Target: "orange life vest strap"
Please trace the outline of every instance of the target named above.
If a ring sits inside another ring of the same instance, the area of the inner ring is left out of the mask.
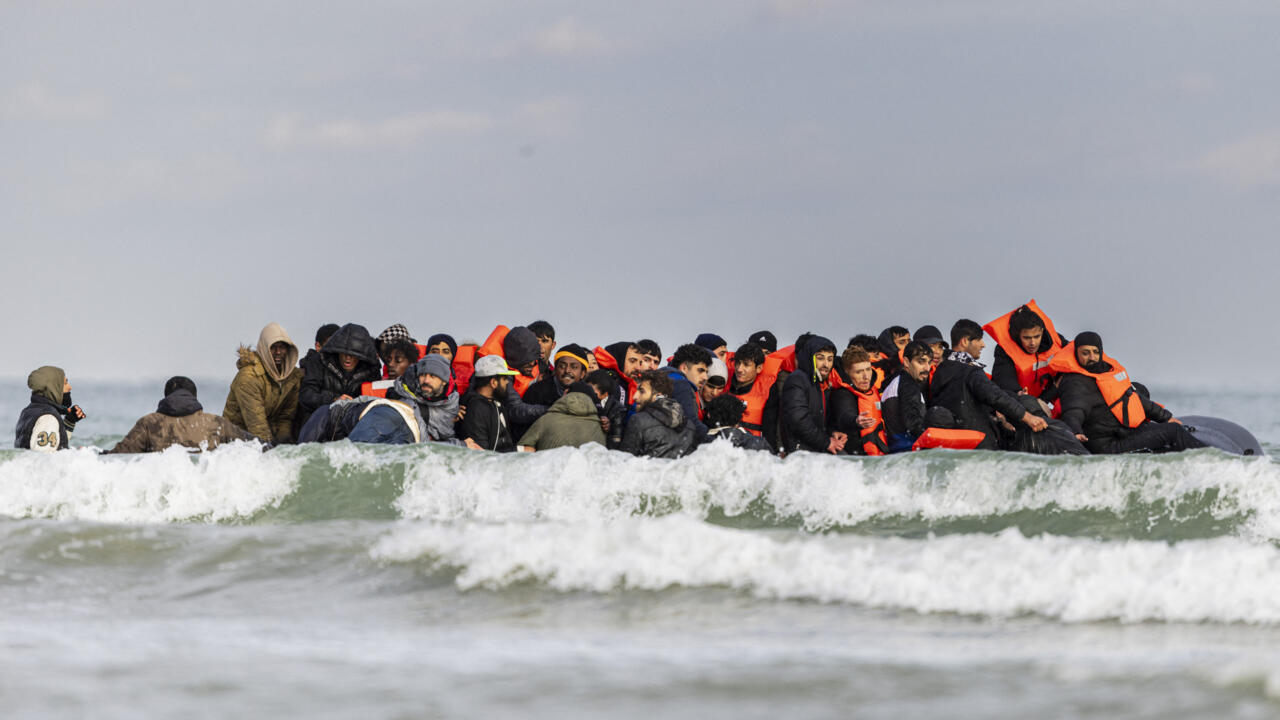
[[[1125,428],[1136,428],[1148,419],[1140,397],[1136,392],[1125,368],[1107,355],[1102,354],[1102,360],[1111,366],[1111,370],[1104,373],[1092,373],[1083,368],[1076,358],[1074,343],[1068,343],[1050,360],[1049,369],[1059,373],[1074,373],[1088,376],[1094,380],[1109,410]]]

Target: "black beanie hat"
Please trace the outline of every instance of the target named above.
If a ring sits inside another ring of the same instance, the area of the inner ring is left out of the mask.
[[[443,333],[437,333],[428,338],[426,345],[429,348],[442,342],[446,343],[455,357],[457,354],[457,343],[451,335]]]
[[[1073,343],[1076,348],[1083,346],[1096,346],[1101,354],[1103,350],[1103,345],[1101,337],[1098,333],[1091,331],[1085,331],[1076,336]]]
[[[165,383],[164,390],[164,395],[167,396],[180,389],[187,390],[193,397],[197,395],[197,389],[195,383],[190,379],[184,376],[174,376]]]
[[[778,349],[776,337],[771,331],[763,330],[751,334],[748,341],[756,344],[760,346],[765,350],[766,354],[774,352]]]

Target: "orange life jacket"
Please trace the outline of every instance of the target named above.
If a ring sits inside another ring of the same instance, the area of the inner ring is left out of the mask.
[[[539,378],[540,372],[539,367],[535,365],[532,372],[532,376],[527,376],[521,373],[512,377],[512,383],[515,390],[522,398],[529,387]]]
[[[749,390],[742,394],[728,393],[745,403],[746,407],[739,426],[757,436],[762,436],[763,430],[763,415],[771,390],[777,379],[777,373],[783,358],[774,358],[772,364],[767,357],[765,362]]]
[[[1134,388],[1125,368],[1113,359],[1103,353],[1102,360],[1110,365],[1112,369],[1104,374],[1092,373],[1086,370],[1078,363],[1073,343],[1068,343],[1050,360],[1049,369],[1056,373],[1074,373],[1087,376],[1094,380],[1109,410],[1124,427],[1136,428],[1147,419],[1140,397]]]
[[[1053,373],[1049,369],[1050,362],[1063,348],[1061,339],[1049,317],[1039,308],[1033,298],[1025,305],[1041,319],[1053,346],[1046,352],[1030,354],[1024,351],[1018,338],[1012,337],[1009,327],[1011,318],[1016,309],[994,320],[983,326],[984,331],[988,333],[1013,361],[1020,386],[1032,396],[1039,397],[1051,381]]]
[[[510,329],[503,325],[498,325],[490,334],[476,352],[476,359],[491,355],[497,355],[505,358],[503,350],[503,342]]]
[[[385,398],[388,390],[394,385],[395,380],[391,379],[386,379],[382,380],[363,383],[361,387],[361,396],[371,396]]]
[[[837,370],[833,369],[829,376],[829,382],[832,388],[847,388],[857,399],[859,414],[869,414],[877,423],[866,429],[859,428],[859,436],[864,454],[870,456],[886,455],[888,451],[887,438],[882,414],[880,396],[873,383],[866,393],[860,391],[850,383],[846,383]]]
[[[479,347],[475,345],[462,345],[458,347],[452,363],[452,369],[457,390],[460,395],[465,395],[469,388],[470,381],[474,373],[474,365]]]
[[[796,371],[796,349],[794,345],[790,345],[780,349],[766,356],[766,367],[768,367],[770,359],[777,358],[778,365],[776,374],[783,372],[790,373]]]
[[[984,432],[972,430],[932,428],[927,428],[916,441],[912,448],[913,451],[936,448],[963,449],[973,449],[983,442],[986,436]]]
[[[598,365],[602,368],[612,370],[625,382],[627,390],[627,405],[634,403],[634,397],[638,384],[634,379],[623,374],[622,369],[618,364],[617,360],[606,350],[602,347],[597,346],[593,351],[593,353]]]

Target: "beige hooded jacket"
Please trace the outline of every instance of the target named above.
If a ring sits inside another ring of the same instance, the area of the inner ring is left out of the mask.
[[[239,347],[238,373],[232,382],[223,413],[223,417],[264,441],[278,444],[293,442],[292,423],[297,407],[302,374],[297,367],[299,351],[285,330],[275,322],[267,325],[260,334],[256,348],[252,350],[243,346]],[[275,342],[284,342],[290,347],[280,370],[273,361],[270,348]]]

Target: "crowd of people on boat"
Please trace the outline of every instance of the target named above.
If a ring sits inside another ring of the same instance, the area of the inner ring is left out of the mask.
[[[167,380],[156,412],[145,416],[108,453],[150,453],[175,445],[204,450],[234,440],[257,440],[266,445],[340,441],[386,444],[437,442],[496,452],[535,451],[593,443],[641,456],[676,458],[719,438],[743,448],[785,455],[798,452],[873,456],[940,447],[1080,455],[1179,451],[1203,445],[1105,350],[1098,332],[1080,332],[1069,342],[1033,300],[982,326],[968,318],[955,321],[946,337],[936,326],[888,327],[876,335],[855,334],[841,350],[828,338],[807,332],[782,348],[771,331],[759,331],[734,348],[720,335],[704,332],[666,357],[653,339],[625,340],[601,346],[558,344],[555,328],[545,320],[514,327],[498,326],[483,343],[458,344],[450,334],[432,334],[421,344],[402,323],[390,326],[375,337],[361,324],[322,325],[305,357],[281,325],[267,324],[254,347],[241,347],[222,415],[204,412],[193,381],[181,375]],[[72,386],[63,369],[44,365],[27,377],[32,399],[17,420],[15,447],[50,452],[68,448],[73,429],[87,415],[70,397]],[[979,360],[989,336],[996,344],[991,372]]]

